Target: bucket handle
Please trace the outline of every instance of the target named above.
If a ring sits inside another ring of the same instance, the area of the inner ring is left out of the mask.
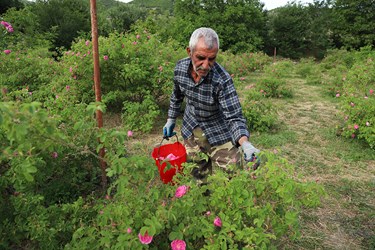
[[[160,153],[160,148],[162,144],[162,143],[164,140],[168,140],[172,137],[164,136],[163,137],[159,145],[158,150],[158,155],[157,153],[159,159],[160,154],[159,151]],[[176,138],[177,142],[179,142],[177,134],[175,134],[173,135],[177,137]]]

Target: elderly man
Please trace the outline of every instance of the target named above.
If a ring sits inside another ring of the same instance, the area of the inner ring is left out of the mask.
[[[174,72],[174,88],[171,96],[167,122],[163,129],[164,136],[169,137],[175,134],[174,130],[176,119],[181,113],[181,108],[184,98],[186,103],[181,130],[187,152],[188,161],[197,163],[198,167],[193,172],[194,177],[202,180],[217,167],[225,169],[230,165],[240,166],[243,162],[241,148],[245,161],[253,161],[255,156],[259,151],[248,141],[250,136],[238,97],[231,76],[216,60],[219,49],[219,39],[217,34],[213,29],[202,27],[192,33],[187,51],[188,57],[177,62]]]

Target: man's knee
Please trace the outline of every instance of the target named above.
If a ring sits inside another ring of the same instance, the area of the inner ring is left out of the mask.
[[[241,151],[230,142],[221,145],[213,148],[213,150],[211,154],[211,158],[214,165],[221,168],[225,170],[231,165],[233,166],[234,165],[238,167],[241,165]]]

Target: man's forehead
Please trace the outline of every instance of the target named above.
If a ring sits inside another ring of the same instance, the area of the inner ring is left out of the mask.
[[[200,49],[198,48],[204,49],[208,49],[209,47],[205,41],[206,40],[202,37],[200,38],[199,39],[195,47],[195,49]],[[214,43],[211,49],[213,49],[213,50],[217,48],[217,46],[218,48],[217,43]]]
[[[205,44],[201,46],[199,46],[197,45],[194,51],[194,54],[197,55],[206,56],[204,57],[209,56],[211,57],[216,55],[218,51],[217,46],[214,46],[216,47],[209,49],[211,48],[208,48]]]

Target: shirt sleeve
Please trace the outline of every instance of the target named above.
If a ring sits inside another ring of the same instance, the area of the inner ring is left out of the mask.
[[[239,146],[238,140],[243,136],[247,136],[249,138],[250,134],[247,127],[246,123],[246,119],[244,117],[242,113],[242,108],[236,91],[232,79],[227,80],[219,92],[219,101],[221,109],[225,119],[228,123],[229,128],[232,136],[232,140]]]
[[[176,77],[174,77],[174,85],[172,94],[170,99],[170,103],[168,113],[168,118],[171,118],[176,119],[181,113],[181,108],[184,97],[183,93],[182,93],[180,88],[180,84]]]

